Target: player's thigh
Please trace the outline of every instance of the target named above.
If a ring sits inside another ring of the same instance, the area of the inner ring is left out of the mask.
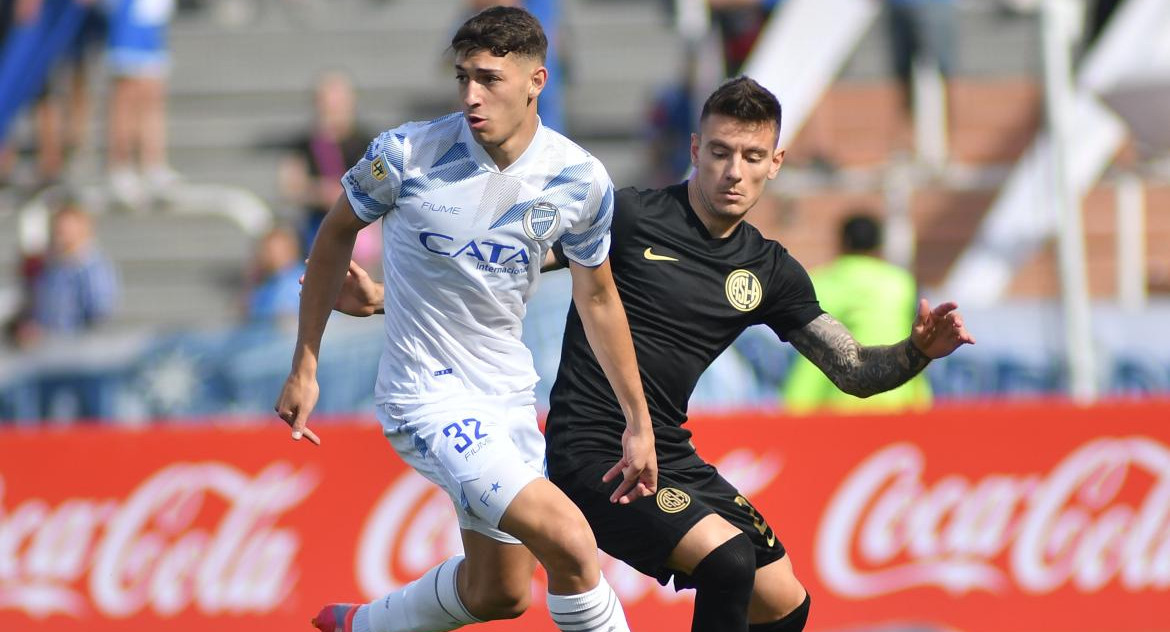
[[[713,513],[703,518],[687,532],[672,551],[667,560],[667,567],[689,574],[693,573],[696,566],[714,550],[732,538],[742,533],[742,531],[717,514]]]
[[[806,592],[795,575],[790,559],[785,556],[767,565],[757,569],[753,592],[748,611],[750,623],[765,623],[775,621],[787,615],[803,602]]]
[[[580,509],[557,487],[546,479],[534,479],[520,491],[504,513],[499,525],[501,529],[519,539],[547,566],[551,564],[574,565],[574,561],[589,566],[588,560],[595,560],[597,546],[593,534]]]

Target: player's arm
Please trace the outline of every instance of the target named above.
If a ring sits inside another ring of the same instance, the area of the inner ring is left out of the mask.
[[[542,261],[541,270],[542,273],[562,269],[568,267],[569,261],[565,255],[560,242],[553,244],[546,253]]]
[[[908,381],[924,369],[931,360],[946,356],[963,344],[974,344],[975,340],[964,326],[956,304],[947,301],[932,310],[924,298],[919,304],[917,315],[908,338],[892,345],[877,345],[867,346],[859,344],[845,326],[828,314],[822,314],[803,327],[789,332],[787,337],[797,350],[819,368],[844,392],[863,398],[895,388]]]
[[[570,262],[573,299],[591,348],[614,390],[627,422],[623,438],[623,458],[602,477],[607,482],[621,475],[624,479],[611,496],[613,502],[627,503],[636,498],[653,494],[657,488],[657,467],[653,431],[625,312],[612,276],[608,258],[600,266],[592,267]]]
[[[367,224],[355,214],[346,195],[342,194],[323,220],[314,242],[305,272],[300,305],[298,333],[291,370],[275,406],[277,414],[293,428],[293,438],[298,439],[303,435],[315,444],[320,444],[319,438],[306,426],[308,417],[317,402],[319,391],[316,376],[321,341],[331,309],[336,301],[347,272],[357,234]]]
[[[384,284],[374,281],[369,275],[366,270],[355,261],[351,260],[337,297],[332,309],[351,316],[364,317],[384,313]],[[299,281],[303,286],[304,280],[304,274]]]

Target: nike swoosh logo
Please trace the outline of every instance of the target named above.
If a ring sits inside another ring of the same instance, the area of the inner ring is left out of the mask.
[[[680,261],[676,258],[652,253],[651,249],[653,248],[649,247],[643,252],[645,259],[653,261],[671,261],[675,262]]]

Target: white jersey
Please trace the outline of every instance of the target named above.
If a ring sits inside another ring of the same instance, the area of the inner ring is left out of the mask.
[[[571,141],[540,124],[531,145],[516,162],[501,171],[473,137],[461,113],[426,122],[406,124],[378,135],[362,158],[342,179],[354,212],[367,223],[383,217],[386,346],[381,358],[375,396],[376,403],[410,404],[436,402],[458,394],[508,395],[531,393],[537,379],[530,353],[520,340],[525,305],[536,286],[544,254],[559,239],[568,257],[584,266],[600,266],[608,256],[614,187],[600,162]]]

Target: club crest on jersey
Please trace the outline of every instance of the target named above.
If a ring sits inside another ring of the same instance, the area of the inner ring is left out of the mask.
[[[672,514],[680,512],[687,508],[691,502],[690,496],[686,493],[678,489],[670,487],[664,487],[659,490],[656,495],[657,506],[665,513]]]
[[[371,174],[374,179],[378,181],[384,180],[388,174],[383,157],[380,154],[371,164]]]
[[[732,307],[741,312],[750,312],[760,304],[763,294],[763,289],[758,279],[751,271],[739,269],[729,273],[725,283],[725,296]]]
[[[545,240],[553,234],[559,225],[560,216],[558,207],[546,201],[536,203],[523,214],[523,227],[527,235],[532,239],[539,241]]]

